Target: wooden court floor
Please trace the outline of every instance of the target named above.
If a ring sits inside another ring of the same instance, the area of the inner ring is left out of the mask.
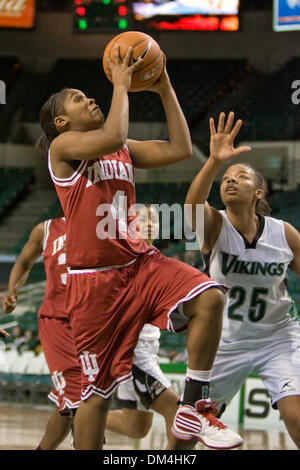
[[[47,406],[32,407],[0,404],[0,450],[32,450],[36,448],[43,434],[52,409]],[[163,419],[156,414],[151,430],[145,438],[139,440],[127,438],[112,432],[106,431],[106,443],[103,449],[110,450],[160,450],[165,448],[166,443],[166,439]],[[287,432],[280,432],[275,430],[249,429],[238,430],[244,439],[244,444],[238,450],[298,450],[289,436]],[[73,450],[69,438],[65,440],[58,449],[65,450]],[[199,450],[204,449],[199,444]]]

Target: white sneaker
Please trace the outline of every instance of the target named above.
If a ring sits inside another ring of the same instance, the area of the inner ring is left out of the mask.
[[[230,449],[239,446],[243,443],[242,437],[221,423],[212,412],[217,410],[212,406],[216,403],[211,403],[211,399],[196,401],[195,408],[189,405],[184,405],[180,406],[175,416],[172,428],[172,434],[177,438],[181,440],[189,440],[193,437],[195,437],[205,445],[208,447],[216,449]]]

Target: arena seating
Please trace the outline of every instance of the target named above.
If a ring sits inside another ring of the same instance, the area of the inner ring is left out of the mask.
[[[272,209],[272,215],[276,218],[284,220],[290,223],[300,230],[299,209],[300,211],[300,186],[297,190],[291,191],[287,191],[275,192],[269,197],[269,201]]]
[[[31,168],[0,168],[0,213],[2,213],[11,206],[15,202],[18,197],[20,197],[27,186],[34,178],[34,170]]]
[[[8,56],[0,57],[0,79],[4,81],[6,86],[6,106],[0,106],[0,142],[6,141],[9,128],[9,122],[13,116],[10,112],[10,108],[9,104],[10,100],[10,95],[11,91],[17,87],[20,69],[21,69],[16,57]]]
[[[43,352],[36,355],[31,351],[24,352],[20,355],[14,351],[6,351],[6,364],[0,364],[0,380],[1,384],[0,391],[0,401],[11,401],[17,403],[48,403],[47,394],[52,386],[49,370]]]
[[[57,198],[53,204],[49,207],[44,209],[37,217],[33,224],[32,225],[26,232],[21,235],[19,240],[15,246],[10,250],[14,253],[19,253],[24,245],[28,239],[28,237],[33,227],[38,223],[44,220],[57,217],[60,208],[60,204],[58,198]]]
[[[23,121],[37,121],[41,106],[51,94],[65,87],[69,87],[81,89],[85,92],[87,96],[94,97],[105,115],[109,111],[110,98],[112,94],[112,86],[103,73],[101,60],[78,60],[58,59],[56,63],[49,74],[32,72],[22,68],[21,77],[16,84],[10,95],[10,101],[14,102],[14,109],[21,108]],[[229,61],[221,60],[168,60],[168,72],[178,95],[179,100],[188,119],[192,120],[199,112],[204,105],[218,93],[222,95],[223,90],[234,77],[239,76],[246,68],[247,62],[243,59]],[[165,120],[162,106],[159,97],[149,92],[130,93],[130,121],[137,122],[161,121]],[[29,97],[25,90],[33,87],[36,91],[34,95]]]
[[[258,73],[253,74],[251,86],[247,83],[247,87],[243,100],[240,100],[236,109],[239,114],[246,123],[242,132],[241,137],[245,140],[272,141],[298,139],[300,134],[299,119],[299,107],[292,102],[292,83],[297,79],[300,62],[300,57],[289,59],[280,69],[268,74]]]
[[[172,59],[168,60],[168,72],[184,112],[189,122],[192,135],[196,139],[200,121],[207,118],[208,113],[212,115],[221,108],[228,112],[229,103],[233,104],[237,114],[243,118],[245,124],[239,136],[245,140],[285,140],[299,137],[300,131],[298,120],[298,107],[293,104],[291,99],[292,93],[291,85],[298,73],[300,57],[293,57],[276,72],[263,73],[256,70],[244,59],[226,60],[218,59],[202,60],[188,59],[180,60]],[[37,122],[40,107],[51,94],[65,87],[81,88],[88,96],[94,97],[106,116],[109,109],[112,87],[103,72],[101,60],[58,59],[49,73],[34,72],[19,64],[15,58],[0,58],[1,77],[10,77],[7,105],[0,112],[0,142],[5,140],[9,137],[8,125],[17,111],[20,121]],[[159,122],[165,120],[161,101],[157,95],[149,92],[130,93],[130,121],[135,122]],[[203,141],[207,143],[207,132],[201,132]],[[33,88],[36,92],[30,96],[27,91]]]
[[[201,113],[204,106],[218,94],[222,94],[227,85],[237,76],[246,70],[247,60],[234,60],[230,61],[218,60],[168,60],[167,67],[170,78],[176,92],[184,113],[190,123]],[[132,121],[164,121],[165,118],[162,105],[159,97],[149,92],[144,93],[134,93],[130,95],[130,117]]]

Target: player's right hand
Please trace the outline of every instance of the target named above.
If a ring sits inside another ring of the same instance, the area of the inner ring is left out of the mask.
[[[130,65],[133,49],[132,47],[129,47],[126,54],[122,60],[120,54],[120,48],[118,44],[115,46],[114,57],[114,62],[111,61],[109,56],[106,57],[107,62],[109,69],[111,73],[112,81],[114,87],[122,86],[129,90],[131,83],[132,74],[137,67],[139,66],[143,59],[139,58],[133,65]]]
[[[238,120],[234,123],[235,116],[233,112],[229,113],[227,120],[224,112],[221,112],[219,116],[218,126],[216,130],[213,118],[210,118],[209,125],[210,123],[210,157],[217,162],[222,163],[228,161],[246,151],[251,151],[251,147],[247,146],[243,146],[236,148],[234,146],[234,142],[242,126],[242,120]]]
[[[17,296],[14,292],[13,294],[8,294],[2,297],[1,297],[0,301],[2,310],[6,313],[10,313],[15,309],[17,300]]]
[[[147,91],[151,91],[155,92],[159,94],[166,92],[173,88],[172,87],[167,71],[166,66],[166,61],[167,61],[166,57],[164,53],[163,54],[162,52],[164,61],[163,66],[162,72],[159,78],[148,88],[147,87]]]

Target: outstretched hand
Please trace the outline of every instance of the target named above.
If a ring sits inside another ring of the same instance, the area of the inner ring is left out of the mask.
[[[210,118],[209,125],[210,123],[210,156],[215,160],[221,163],[225,162],[233,158],[238,156],[242,153],[247,151],[251,151],[251,147],[247,146],[242,146],[234,149],[234,141],[238,134],[241,128],[242,124],[242,120],[237,120],[234,125],[234,113],[230,112],[226,121],[225,117],[225,113],[221,112],[219,118],[218,127],[216,131],[214,120],[213,118]]]

